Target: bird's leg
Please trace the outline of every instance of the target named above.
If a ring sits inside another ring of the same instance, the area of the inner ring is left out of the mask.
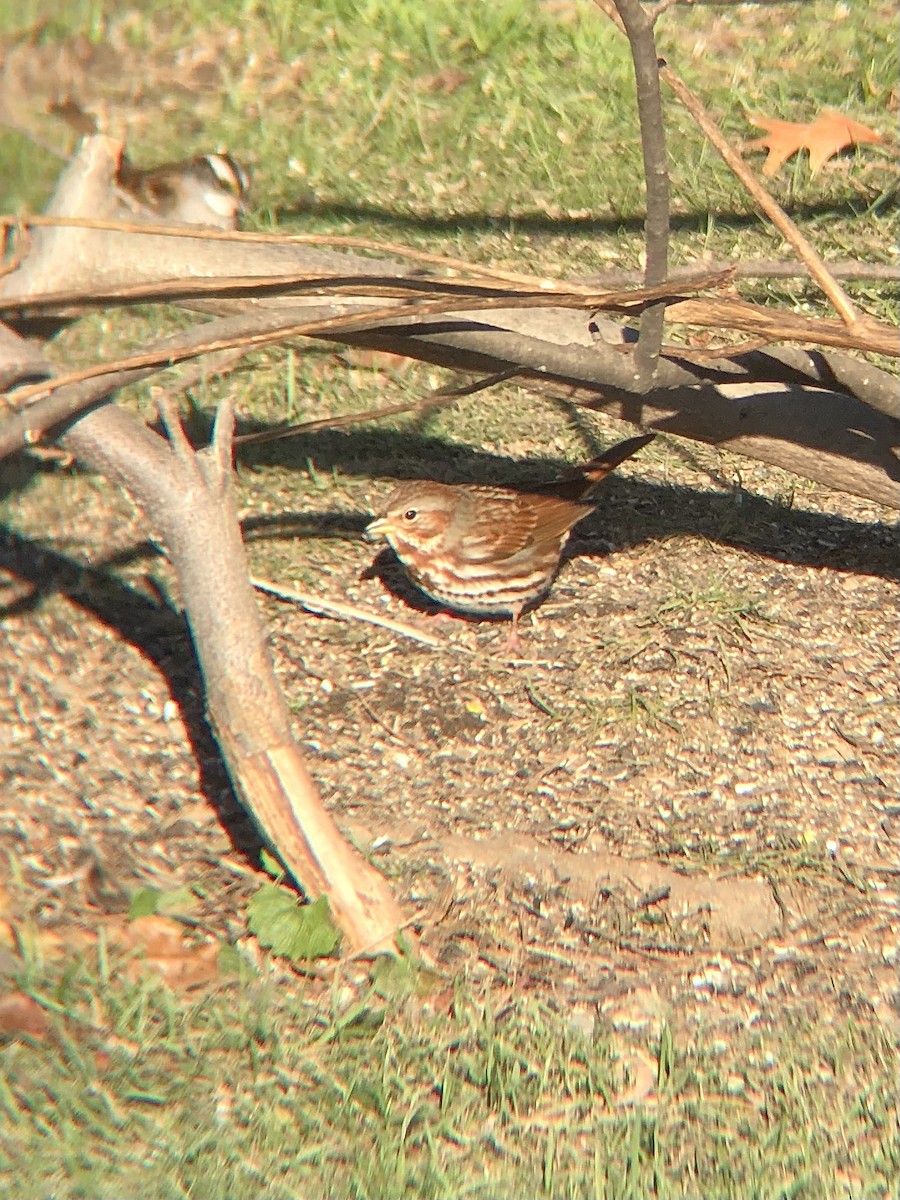
[[[521,641],[518,630],[518,625],[522,610],[522,606],[518,606],[512,613],[512,623],[506,640],[502,649],[505,654],[520,654],[522,649]]]

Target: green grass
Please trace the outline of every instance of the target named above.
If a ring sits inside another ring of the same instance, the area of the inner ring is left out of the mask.
[[[183,1197],[333,1195],[373,1198],[532,1195],[584,1197],[794,1197],[887,1195],[898,1172],[893,1103],[894,1059],[888,1037],[875,1025],[844,1019],[832,1028],[739,1021],[725,1038],[702,1029],[689,1040],[666,1022],[650,1037],[618,1035],[600,1018],[591,1030],[538,999],[457,986],[447,1014],[430,1011],[434,980],[421,992],[397,971],[349,1002],[309,982],[233,984],[194,1000],[179,999],[161,985],[124,983],[114,958],[109,964],[88,959],[32,974],[25,984],[51,1014],[52,1033],[45,1044],[10,1043],[0,1053],[0,1187],[23,1197]],[[626,1103],[643,1070],[644,1103]]]
[[[153,53],[239,29],[240,39],[215,45],[222,76],[221,102],[201,125],[184,97],[162,118],[135,131],[134,154],[147,160],[225,143],[255,168],[257,221],[264,226],[314,202],[317,218],[333,228],[390,228],[458,243],[468,253],[494,247],[498,226],[509,243],[506,255],[538,264],[525,234],[577,239],[577,256],[587,269],[606,265],[589,251],[596,238],[617,238],[625,258],[637,259],[643,188],[629,51],[608,21],[590,4],[577,5],[562,20],[547,8],[520,0],[490,4],[437,0],[421,5],[382,0],[360,5],[334,0],[300,8],[282,0],[230,0],[210,7],[193,1],[174,13],[167,3],[137,4],[141,19],[127,23],[119,35]],[[890,8],[882,5],[866,20],[835,20],[833,2],[792,6],[790,21],[775,23],[750,11],[716,69],[702,49],[709,22],[707,12],[669,14],[659,25],[659,44],[737,140],[755,135],[744,114],[760,112],[802,121],[826,103],[892,130],[887,106],[898,68]],[[750,202],[677,105],[668,97],[674,208],[685,217],[692,238],[730,241],[746,224],[757,225]],[[811,179],[802,158],[779,178],[775,188],[793,204],[864,210],[876,185],[837,171]],[[45,40],[69,28],[83,29],[92,41],[121,26],[121,6],[86,0],[62,14],[41,0],[33,0],[16,24],[50,13]],[[865,164],[879,161],[877,149],[862,156]],[[759,45],[760,22],[764,22],[765,49]]]

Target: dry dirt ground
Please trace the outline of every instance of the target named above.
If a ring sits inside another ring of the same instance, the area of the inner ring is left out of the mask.
[[[387,485],[393,433],[278,443],[246,458],[239,478],[252,570],[408,622],[440,640],[434,648],[366,624],[317,618],[277,600],[263,599],[275,662],[312,769],[340,825],[389,874],[407,911],[419,914],[426,946],[449,968],[491,973],[630,1026],[652,1025],[662,1011],[709,1025],[778,1021],[790,1010],[822,1022],[853,1011],[893,1025],[897,978],[897,533],[890,513],[725,455],[658,441],[605,484],[596,514],[582,524],[551,597],[523,627],[523,657],[504,656],[502,627],[426,614],[389,561],[371,571],[376,552],[356,535]],[[0,846],[20,879],[16,895],[39,924],[65,929],[126,908],[137,887],[200,884],[207,899],[202,919],[223,936],[245,936],[245,900],[258,883],[256,835],[234,801],[202,719],[199,684],[184,623],[164,598],[172,583],[167,563],[154,550],[151,524],[102,479],[23,457],[9,471],[2,573],[0,722],[5,746]],[[522,478],[501,456],[460,447],[451,457],[429,436],[415,438],[422,474],[447,479]],[[596,422],[601,445],[629,430]]]

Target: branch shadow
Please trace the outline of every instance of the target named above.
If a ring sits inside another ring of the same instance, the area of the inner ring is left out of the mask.
[[[538,209],[514,214],[463,213],[446,216],[405,213],[372,204],[308,201],[271,209],[271,219],[275,224],[314,220],[329,222],[367,222],[410,234],[484,233],[510,229],[531,234],[543,234],[549,237],[587,235],[644,234],[645,214],[641,211],[603,216],[552,217]],[[711,216],[720,226],[736,231],[759,226],[759,211],[713,211],[704,208],[670,214],[670,229],[676,233],[706,234]],[[844,219],[858,217],[866,212],[870,202],[861,196],[859,203],[824,199],[816,202],[792,204],[787,210],[796,221],[827,216]]]
[[[158,557],[161,551],[150,541],[141,542],[108,558],[92,568],[0,524],[0,568],[32,586],[27,596],[0,608],[0,621],[37,610],[46,599],[55,594],[63,596],[142,652],[158,668],[180,710],[188,735],[189,747],[199,768],[200,790],[214,810],[234,849],[255,864],[265,843],[235,795],[204,713],[203,688],[186,621],[162,596],[158,603],[117,576],[114,568]]]
[[[596,493],[596,511],[577,526],[566,553],[602,556],[613,547],[624,548],[679,535],[693,535],[776,562],[892,579],[900,579],[900,529],[896,526],[805,510],[728,485],[716,491],[679,484],[665,484],[613,474]],[[323,473],[335,468],[347,474],[392,480],[427,478],[447,483],[486,483],[524,490],[557,477],[569,464],[548,456],[521,462],[412,431],[371,430],[343,432],[320,431],[301,438],[247,448],[247,459],[303,469],[310,458]],[[318,514],[284,512],[273,517],[251,518],[244,525],[246,537],[285,539],[299,537],[359,538],[370,515],[336,510]]]
[[[577,526],[562,561],[580,557],[604,558],[614,551],[654,542],[663,543],[678,534],[698,536],[779,563],[900,580],[900,528],[795,508],[735,487],[716,491],[614,475],[599,488],[595,512]],[[92,567],[0,525],[0,567],[32,585],[28,596],[0,609],[0,619],[36,609],[49,595],[62,594],[140,650],[158,667],[181,711],[200,774],[200,789],[217,814],[236,851],[255,862],[264,843],[234,794],[204,715],[201,683],[186,622],[173,605],[155,600],[118,577],[116,568],[157,557],[159,550],[151,541],[140,542]],[[408,430],[322,431],[300,438],[246,448],[249,462],[266,461],[303,469],[310,457],[323,472],[334,468],[371,479],[433,478],[452,483],[492,483],[524,489],[556,477],[567,464],[547,455],[523,462]],[[371,514],[337,508],[324,512],[289,512],[249,518],[243,526],[246,539],[360,538]],[[364,574],[379,579],[413,608],[430,613],[439,608],[412,587],[393,555],[372,547],[372,561]]]

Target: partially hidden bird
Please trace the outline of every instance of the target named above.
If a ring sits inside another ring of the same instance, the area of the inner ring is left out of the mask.
[[[166,224],[196,225],[225,230],[235,230],[242,215],[249,186],[247,174],[230,154],[222,152],[203,155],[179,162],[165,163],[152,168],[139,169],[123,154],[116,182],[117,186],[129,205],[144,217]]]
[[[595,509],[586,499],[611,471],[654,439],[654,432],[621,441],[597,458],[574,468],[556,480],[524,492],[498,486],[469,484],[452,485],[426,480],[403,482],[387,496],[380,514],[365,528],[368,540],[386,540],[416,586],[429,597],[447,608],[475,615],[513,618],[507,645],[510,650],[519,648],[518,623],[523,611],[539,602],[548,592],[559,569],[562,553],[573,527]]]

